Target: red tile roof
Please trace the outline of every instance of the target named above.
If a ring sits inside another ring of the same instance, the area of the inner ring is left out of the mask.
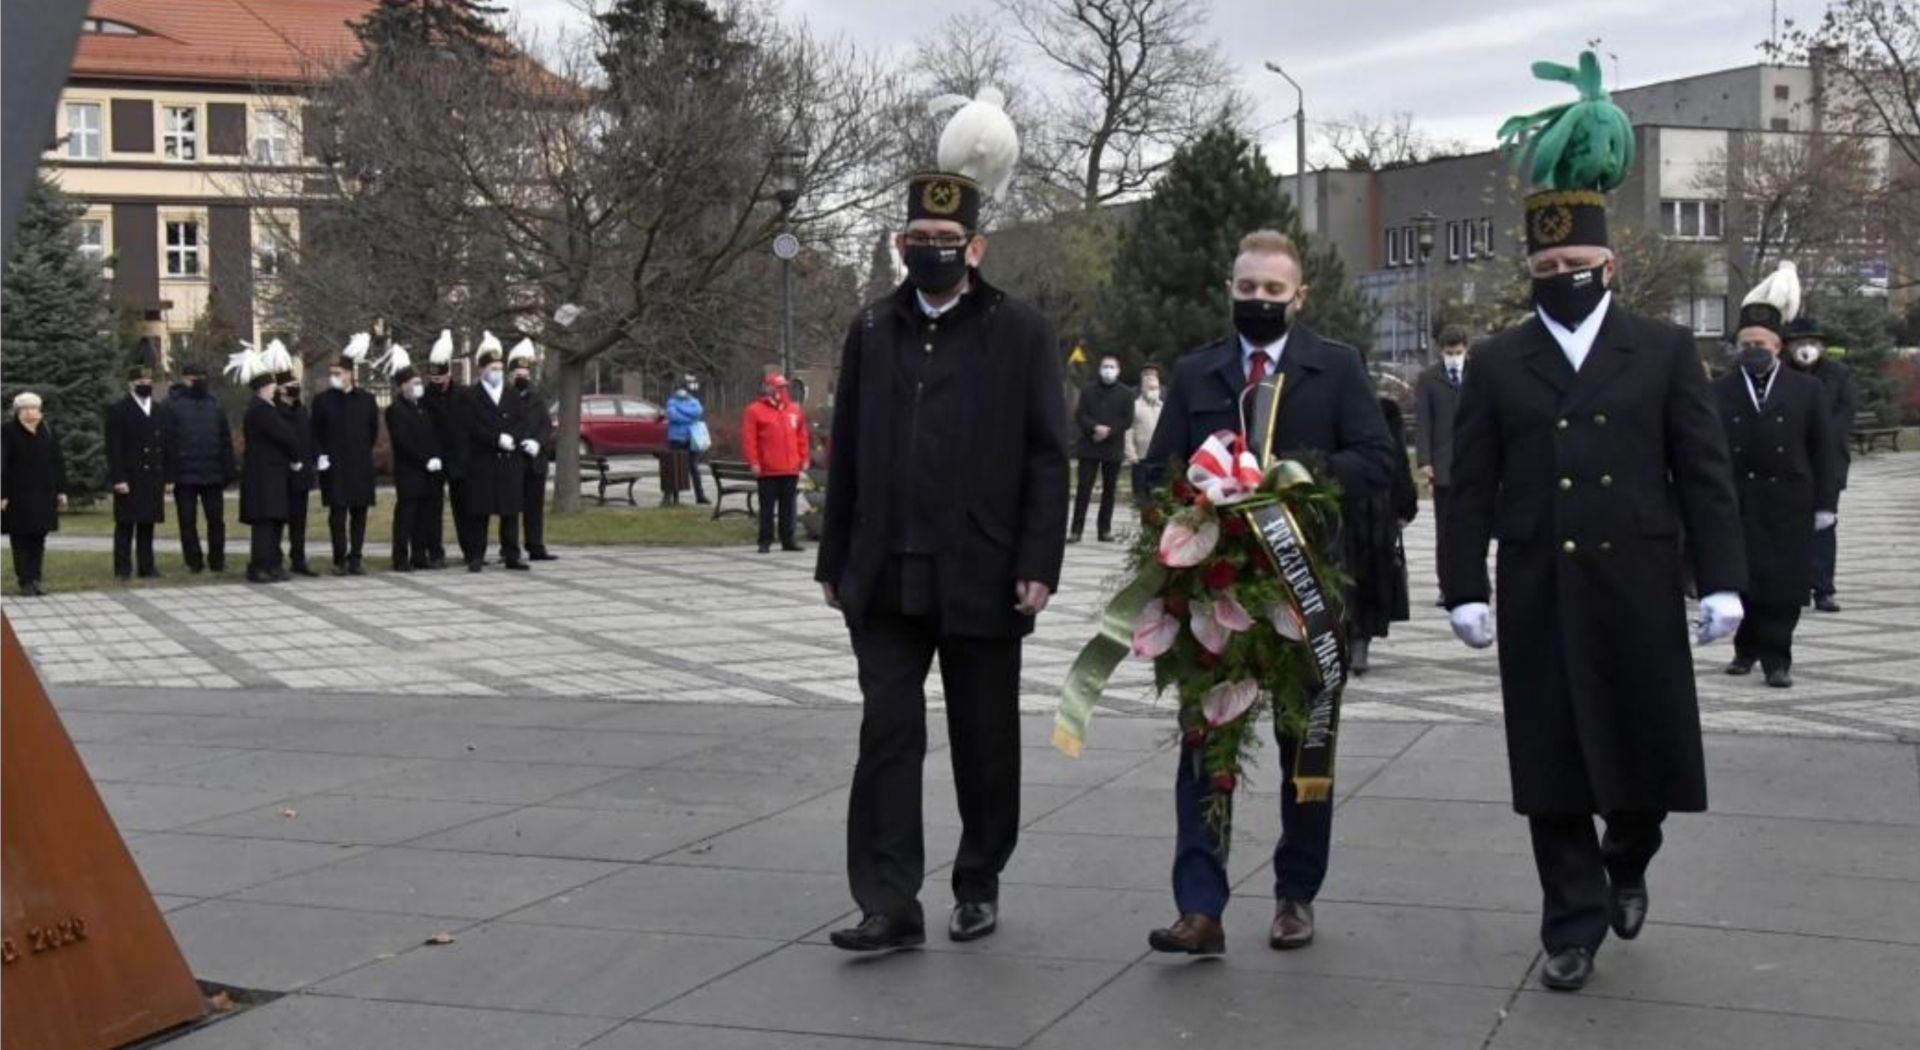
[[[72,76],[196,83],[293,83],[311,79],[356,55],[359,46],[348,25],[374,6],[375,0],[91,0],[88,17],[115,21],[141,30],[140,36],[83,32],[72,63]]]

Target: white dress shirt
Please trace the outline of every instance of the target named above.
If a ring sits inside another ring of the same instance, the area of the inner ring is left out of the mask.
[[[937,319],[958,305],[968,289],[963,288],[961,293],[944,303],[937,306],[931,303],[922,291],[916,289],[915,293],[918,306],[925,316],[931,319]]]
[[[1278,372],[1284,349],[1290,336],[1289,332],[1273,343],[1263,347],[1257,347],[1243,336],[1239,337],[1242,358],[1243,376],[1250,376],[1253,355],[1257,353],[1265,354],[1268,359],[1268,366],[1265,374],[1270,377]]]
[[[134,399],[138,408],[146,415],[151,416],[152,408],[152,398],[142,399],[135,394]]]
[[[1536,306],[1536,311],[1548,331],[1560,346],[1573,370],[1577,373],[1591,350],[1610,304],[1611,294],[1610,289],[1602,297],[1595,309],[1576,328],[1569,330]]]

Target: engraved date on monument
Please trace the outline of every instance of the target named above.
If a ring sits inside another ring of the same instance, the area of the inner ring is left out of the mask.
[[[87,938],[88,929],[86,920],[78,915],[42,926],[29,927],[21,937],[7,936],[0,938],[0,964],[11,964],[28,955],[38,955],[77,943]]]

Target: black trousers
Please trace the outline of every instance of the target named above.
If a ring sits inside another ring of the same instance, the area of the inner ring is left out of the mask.
[[[1746,595],[1741,595],[1746,614],[1734,637],[1736,658],[1759,661],[1764,670],[1790,669],[1792,664],[1792,637],[1801,614],[1802,605],[1762,603]]]
[[[391,526],[391,542],[392,560],[395,567],[423,568],[427,563],[426,548],[429,526],[426,516],[427,497],[396,497],[395,510]]]
[[[852,639],[863,697],[859,752],[851,790],[848,825],[848,875],[853,898],[865,914],[916,915],[925,869],[922,812],[923,765],[927,746],[925,678],[937,657],[944,688],[951,758],[962,828],[952,879],[953,896],[960,902],[997,901],[1000,874],[1015,848],[1019,829],[1021,742],[1018,703],[1022,643],[1017,639],[967,639],[942,636],[933,617],[900,614],[897,585],[884,584],[874,610]]]
[[[249,574],[260,573],[274,574],[282,569],[280,545],[280,536],[286,525],[285,521],[254,521],[251,525],[250,555],[247,570]]]
[[[11,533],[11,544],[16,578],[22,586],[43,581],[42,577],[47,533]]]
[[[1103,482],[1098,523],[1098,536],[1105,538],[1113,535],[1113,522],[1120,463],[1116,461],[1104,461],[1081,459],[1078,463],[1078,484],[1070,532],[1075,536],[1082,535],[1096,475]]]
[[[336,505],[329,508],[328,518],[333,562],[338,566],[350,560],[356,562],[362,560],[368,511],[366,506],[344,507]]]
[[[1435,485],[1432,489],[1435,536],[1436,568],[1436,577],[1442,598],[1447,595],[1445,544],[1445,534],[1447,509],[1450,493],[1450,486]]]
[[[759,546],[768,547],[775,541],[775,516],[777,511],[779,542],[784,546],[795,545],[795,530],[798,476],[780,476],[776,477],[763,477],[758,480]]]
[[[1813,571],[1812,594],[1814,598],[1829,597],[1836,593],[1835,578],[1837,563],[1837,524],[1823,530],[1816,530],[1813,539]]]
[[[544,555],[546,551],[544,536],[544,519],[547,476],[527,470],[523,476],[523,528],[526,551],[530,554]]]
[[[499,515],[498,520],[498,545],[503,562],[510,564],[521,562],[523,554],[520,542],[521,526],[521,515]],[[483,558],[486,544],[487,519],[481,518],[479,524],[479,545]]]
[[[222,572],[225,564],[224,486],[176,484],[174,493],[184,560],[189,567],[196,570],[207,567]],[[196,510],[203,511],[206,521],[206,548],[203,556]]]
[[[1542,943],[1549,952],[1578,947],[1598,950],[1609,928],[1607,909],[1609,887],[1644,888],[1646,869],[1663,842],[1661,827],[1665,812],[1621,812],[1607,815],[1605,837],[1596,838],[1593,816],[1582,814],[1529,816],[1532,845],[1543,894]]]
[[[444,544],[444,522],[446,502],[447,483],[435,477],[431,482],[432,488],[429,495],[424,498],[419,512],[422,524],[422,549],[427,563],[444,563],[446,555]]]
[[[303,568],[307,567],[306,538],[310,500],[308,491],[289,491],[289,515],[286,525],[287,534],[288,558],[294,568]]]
[[[137,523],[116,521],[114,530],[113,553],[113,565],[116,576],[132,576],[137,561],[138,572],[142,575],[150,575],[156,573],[154,546],[154,522]]]

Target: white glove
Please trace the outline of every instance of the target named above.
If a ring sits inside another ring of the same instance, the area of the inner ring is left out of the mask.
[[[329,470],[331,465],[330,456],[323,454],[317,457],[316,465],[316,469],[321,472],[325,472]]]
[[[434,457],[429,459],[425,465],[426,472],[435,473],[441,471],[443,465],[440,457]]]
[[[1837,512],[1827,511],[1816,511],[1814,518],[1814,527],[1816,531],[1822,531],[1834,527],[1837,523]]]
[[[511,451],[514,447],[514,442],[510,435],[501,432],[497,440],[499,449],[503,451]]]
[[[304,464],[300,462],[294,462],[290,464],[290,471],[296,473],[303,471]]]
[[[1494,622],[1490,607],[1485,603],[1468,603],[1454,608],[1450,613],[1451,626],[1457,637],[1470,648],[1483,649],[1492,645],[1495,639]]]
[[[1696,624],[1698,644],[1707,645],[1734,634],[1744,618],[1744,608],[1738,593],[1723,591],[1707,595],[1700,600],[1700,617]]]
[[[532,439],[525,439],[520,442],[520,448],[530,457],[539,455],[539,446],[538,442]]]

